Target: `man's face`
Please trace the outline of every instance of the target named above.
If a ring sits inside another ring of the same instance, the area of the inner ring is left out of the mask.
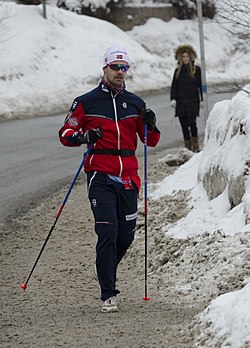
[[[113,86],[116,87],[120,87],[124,84],[124,80],[127,73],[127,71],[122,71],[122,69],[117,70],[119,71],[113,70],[110,66],[110,65],[119,64],[126,66],[129,65],[124,61],[115,61],[103,68],[104,77],[107,81],[109,83]]]

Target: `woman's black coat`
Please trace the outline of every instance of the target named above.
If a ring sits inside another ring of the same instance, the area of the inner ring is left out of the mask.
[[[195,72],[193,78],[188,72],[188,65],[183,65],[182,69],[178,78],[176,80],[176,75],[178,68],[175,70],[171,86],[170,96],[171,100],[175,99],[177,103],[175,111],[175,116],[180,117],[186,117],[192,122],[199,114],[200,104],[200,100],[203,100],[202,92],[201,71],[200,67],[195,66]]]

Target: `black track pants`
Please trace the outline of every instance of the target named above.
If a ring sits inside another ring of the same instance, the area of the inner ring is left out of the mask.
[[[96,248],[96,264],[98,276],[101,288],[101,298],[103,301],[119,293],[115,286],[117,266],[123,257],[134,239],[136,225],[137,207],[138,192],[136,187],[133,182],[133,190],[125,190],[123,184],[113,181],[105,174],[95,172],[87,173],[88,182],[89,198],[95,222],[95,231],[98,237]]]

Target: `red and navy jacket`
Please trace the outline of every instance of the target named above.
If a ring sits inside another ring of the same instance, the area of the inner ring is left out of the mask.
[[[103,137],[93,144],[90,154],[86,159],[84,167],[86,172],[92,171],[96,171],[115,176],[129,177],[134,181],[138,188],[140,187],[140,180],[137,173],[138,169],[138,162],[135,153],[138,141],[138,136],[143,143],[144,139],[144,127],[141,113],[145,106],[145,102],[139,97],[125,89],[117,93],[115,93],[111,90],[101,81],[99,86],[87,93],[78,97],[74,100],[69,113],[66,118],[64,125],[59,132],[59,138],[62,144],[66,146],[81,146],[74,143],[74,134],[79,132],[83,133],[90,129],[101,127],[103,131]],[[160,140],[160,131],[155,127],[147,132],[147,145],[154,148]]]

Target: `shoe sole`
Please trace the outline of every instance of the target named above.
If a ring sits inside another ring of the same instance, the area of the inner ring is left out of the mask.
[[[118,306],[116,305],[110,305],[112,306],[102,307],[101,312],[103,313],[118,312]]]
[[[112,307],[108,308],[102,308],[101,311],[103,313],[118,312],[118,307]]]

